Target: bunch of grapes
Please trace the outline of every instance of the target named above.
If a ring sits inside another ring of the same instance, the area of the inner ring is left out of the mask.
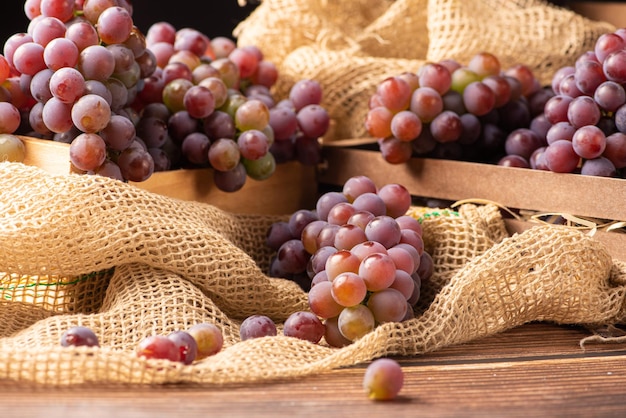
[[[452,59],[426,63],[416,72],[407,71],[387,78],[376,86],[376,92],[371,96],[365,126],[371,136],[378,139],[379,149],[387,162],[395,164],[404,163],[414,156],[491,163],[497,163],[505,154],[505,141],[509,134],[518,129],[529,129],[532,124],[540,124],[545,103],[553,96],[551,89],[543,88],[528,66],[519,64],[503,70],[496,55],[486,52],[474,54],[466,66]]]
[[[132,4],[127,0],[66,1],[62,0],[25,0],[24,10],[30,21],[26,32],[14,34],[6,40],[0,60],[0,134],[18,134],[70,143],[69,160],[78,171],[100,174],[126,181],[145,181],[153,172],[185,167],[212,167],[216,186],[225,191],[239,191],[248,176],[260,180],[267,178],[274,172],[277,160],[296,159],[308,164],[319,163],[321,152],[318,140],[328,130],[329,116],[321,104],[321,88],[312,80],[306,80],[307,87],[293,87],[289,98],[277,103],[270,90],[279,76],[276,66],[264,59],[260,50],[254,46],[238,48],[235,42],[225,37],[208,38],[204,33],[192,28],[176,29],[166,21],[153,24],[145,35],[134,25]],[[284,116],[273,107],[290,110],[297,115],[295,129],[289,115]],[[274,124],[281,137],[275,141]],[[280,157],[275,159],[272,147]]]
[[[622,177],[626,161],[626,29],[619,29],[615,32],[602,35],[596,40],[594,49],[581,54],[573,65],[560,68],[553,75],[551,87],[555,95],[545,103],[544,114],[547,123],[546,136],[546,144],[536,147],[532,152],[529,165],[533,168],[565,173],[578,173],[586,175],[610,177]],[[526,155],[531,151],[531,146],[524,146]]]
[[[411,204],[411,195],[405,187],[392,182],[379,188],[367,176],[353,176],[345,182],[342,191],[329,191],[319,197],[314,210],[302,209],[293,213],[288,220],[273,223],[266,237],[267,246],[277,251],[270,265],[270,275],[295,280],[308,294],[310,310],[325,321],[325,340],[332,346],[343,346],[363,336],[380,323],[405,320],[413,317],[415,306],[419,299],[422,280],[429,280],[433,270],[433,260],[424,247],[421,225],[415,218],[406,214]]]
[[[147,48],[153,52],[157,61],[156,73],[145,80],[144,88],[139,92],[132,108],[140,111],[137,127],[149,137],[157,136],[163,138],[160,146],[167,168],[186,167],[210,167],[214,169],[214,182],[219,189],[232,192],[244,186],[247,176],[262,181],[273,174],[277,163],[294,160],[307,164],[317,164],[322,156],[318,139],[328,131],[330,119],[326,110],[320,105],[322,98],[321,86],[314,80],[301,80],[292,86],[288,98],[278,101],[273,96],[271,90],[278,78],[278,70],[274,64],[264,59],[262,51],[254,46],[237,47],[236,42],[224,37],[208,38],[202,33],[191,28],[176,29],[166,22],[157,22],[149,28],[146,35]]]

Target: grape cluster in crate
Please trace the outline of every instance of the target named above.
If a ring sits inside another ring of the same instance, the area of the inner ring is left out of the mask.
[[[328,130],[330,119],[326,109],[321,106],[322,88],[315,80],[301,80],[293,85],[289,97],[278,99],[271,90],[279,76],[277,65],[264,59],[262,51],[253,46],[239,48],[232,39],[220,36],[211,39],[199,30],[192,28],[176,28],[168,22],[155,22],[144,35],[134,24],[132,3],[126,0],[56,1],[26,0],[23,7],[30,23],[24,32],[16,33],[6,39],[0,61],[0,147],[19,154],[19,143],[6,135],[23,135],[69,143],[69,159],[78,171],[138,182],[148,179],[154,172],[179,168],[210,167],[214,169],[214,183],[221,190],[231,192],[241,189],[248,178],[263,180],[273,175],[277,163],[296,160],[308,165],[320,161],[320,138]]]
[[[423,65],[416,73],[408,71],[382,80],[371,97],[365,125],[368,133],[377,140],[380,151],[387,162],[395,164],[403,163],[415,156],[488,163],[558,172],[610,177],[623,177],[626,158],[626,29],[619,29],[612,33],[605,33],[596,40],[595,48],[582,54],[570,65],[556,69],[550,86],[542,86],[534,76],[532,70],[522,63],[506,69],[501,67],[498,57],[488,52],[477,53],[465,66],[452,58]]]

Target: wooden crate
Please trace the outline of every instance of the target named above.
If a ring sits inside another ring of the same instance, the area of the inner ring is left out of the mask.
[[[317,173],[320,185],[338,186],[354,175],[366,175],[379,185],[390,183],[399,183],[407,187],[413,196],[455,201],[469,200],[493,202],[515,211],[524,210],[539,213],[555,213],[602,220],[626,222],[626,180],[549,172],[545,171],[457,161],[422,158],[412,158],[408,163],[395,165],[386,162],[380,152],[345,145],[351,142],[335,141],[324,146],[325,166]],[[615,258],[626,260],[626,234],[618,231],[607,232],[598,227],[593,236],[606,243],[611,253]],[[510,233],[518,232],[538,224],[533,221],[512,217],[505,219]],[[352,144],[360,142],[353,139]]]
[[[213,173],[211,169],[181,169],[155,173],[145,182],[130,182],[137,187],[163,195],[184,200],[209,203],[224,210],[237,213],[253,213],[278,215],[289,214],[299,209],[313,207],[317,196],[316,167],[303,165],[294,161],[277,165],[276,172],[267,180],[259,181],[248,178],[242,190],[230,193],[218,190],[213,181]],[[21,136],[26,148],[25,164],[39,167],[53,174],[64,174],[73,171],[69,160],[67,144]]]

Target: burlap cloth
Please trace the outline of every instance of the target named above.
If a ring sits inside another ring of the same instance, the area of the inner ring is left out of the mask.
[[[380,356],[417,355],[500,332],[531,321],[602,326],[623,321],[626,266],[612,259],[601,244],[580,231],[566,227],[540,226],[509,238],[497,206],[464,204],[458,210],[414,208],[409,213],[422,220],[426,249],[433,257],[436,272],[425,282],[416,318],[402,323],[388,323],[347,347],[335,348],[280,335],[241,342],[237,333],[242,319],[251,314],[267,314],[279,324],[292,312],[307,309],[306,295],[294,282],[265,275],[271,254],[264,243],[267,227],[282,216],[228,213],[206,203],[190,202],[165,197],[105,177],[70,174],[53,176],[35,167],[5,162],[0,165],[0,379],[62,386],[87,382],[126,383],[164,383],[193,382],[207,385],[258,382],[313,374],[365,362]],[[138,358],[133,351],[141,338],[187,328],[198,322],[213,322],[223,329],[225,348],[216,355],[190,365]],[[59,343],[63,330],[78,324],[93,328],[100,340],[101,348],[62,348]]]
[[[583,52],[592,49],[599,34],[616,30],[610,23],[591,21],[571,11],[540,0],[371,0],[346,1],[310,0],[263,0],[247,19],[240,23],[233,32],[239,45],[255,45],[260,47],[266,58],[278,64],[280,76],[274,92],[284,98],[293,83],[302,78],[315,78],[324,88],[323,104],[336,123],[334,132],[328,134],[327,139],[359,138],[368,136],[364,126],[368,102],[376,87],[384,78],[408,71],[416,72],[425,62],[452,58],[465,65],[476,52],[487,51],[497,55],[504,69],[520,63],[529,66],[544,85],[549,84],[556,69],[571,64]]]

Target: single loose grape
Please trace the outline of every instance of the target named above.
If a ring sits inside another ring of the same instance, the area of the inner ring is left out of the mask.
[[[363,380],[363,386],[369,399],[376,400],[391,400],[397,397],[404,384],[404,373],[399,363],[392,359],[386,358],[381,358],[373,361],[366,369]]]

